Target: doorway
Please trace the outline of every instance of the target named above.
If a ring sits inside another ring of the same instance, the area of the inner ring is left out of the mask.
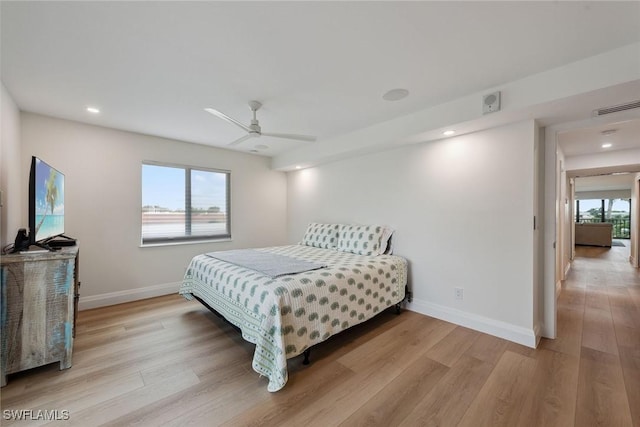
[[[557,338],[557,301],[563,280],[571,267],[571,261],[574,257],[574,226],[577,209],[569,182],[575,178],[590,176],[600,176],[626,173],[629,179],[636,177],[626,195],[599,195],[592,197],[600,200],[619,199],[627,201],[629,216],[628,227],[623,223],[619,226],[620,232],[629,231],[629,260],[634,267],[640,266],[640,255],[638,249],[638,197],[640,189],[637,178],[640,171],[640,142],[636,135],[640,134],[640,117],[636,111],[634,117],[624,116],[625,120],[617,121],[613,118],[596,118],[549,127],[545,129],[545,189],[544,274],[543,311],[541,332],[543,337]],[[612,140],[612,145],[605,146],[602,140],[605,136]],[[608,205],[605,201],[605,217]],[[616,210],[613,204],[612,211]]]

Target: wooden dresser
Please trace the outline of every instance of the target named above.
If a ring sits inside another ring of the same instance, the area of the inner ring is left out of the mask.
[[[8,374],[59,361],[61,370],[71,367],[73,343],[79,284],[78,271],[78,246],[64,248],[55,252],[17,254],[3,255],[0,260],[1,270],[0,276],[1,292],[0,311],[1,333],[1,376],[2,386],[6,385]]]

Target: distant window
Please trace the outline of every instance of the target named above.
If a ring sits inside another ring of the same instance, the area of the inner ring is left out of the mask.
[[[631,199],[577,199],[575,203],[575,223],[602,223],[604,222],[613,224],[613,239],[630,239]]]
[[[193,167],[148,163],[142,163],[142,244],[148,244],[225,239],[231,237],[230,232],[229,198],[230,192],[230,172]]]

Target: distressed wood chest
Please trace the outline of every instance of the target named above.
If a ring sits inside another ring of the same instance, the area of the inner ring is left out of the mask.
[[[2,386],[6,385],[7,375],[13,373],[59,361],[61,370],[71,367],[75,318],[79,283],[78,276],[78,246],[73,246],[54,252],[3,255],[0,260],[1,270],[0,274],[1,290],[0,313],[1,335],[1,376]]]

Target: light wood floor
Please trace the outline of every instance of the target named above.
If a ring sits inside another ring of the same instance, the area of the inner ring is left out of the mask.
[[[407,311],[398,316],[387,311],[371,321],[334,337],[312,351],[312,364],[304,367],[300,357],[289,361],[290,380],[282,391],[273,394],[266,391],[267,380],[251,370],[253,346],[243,341],[239,333],[198,304],[173,295],[80,313],[71,370],[59,371],[56,364],[9,376],[9,385],[2,389],[2,409],[69,410],[70,420],[58,423],[82,426],[230,425],[301,425],[506,426],[640,426],[640,274],[627,264],[628,248],[581,248],[559,299],[558,325],[559,339],[545,340],[534,350],[461,327]],[[37,425],[45,422],[2,421],[2,425]]]

